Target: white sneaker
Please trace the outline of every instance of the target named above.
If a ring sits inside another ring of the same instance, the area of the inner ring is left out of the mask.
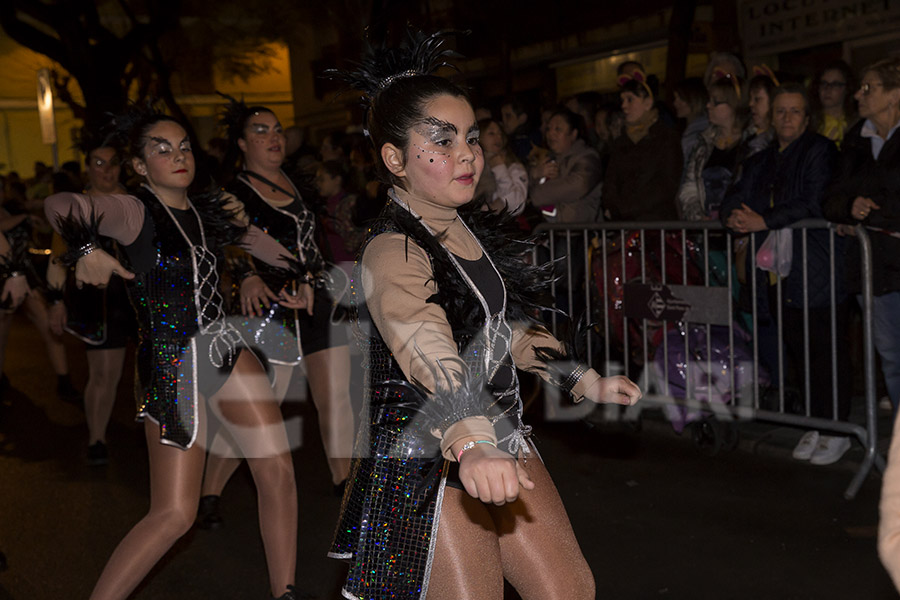
[[[815,452],[820,436],[818,431],[809,431],[802,436],[799,442],[793,451],[792,455],[794,459],[801,460],[809,460]]]
[[[819,439],[817,446],[810,460],[811,464],[820,465],[827,465],[832,464],[838,461],[850,447],[851,443],[849,437],[826,436],[822,435]]]

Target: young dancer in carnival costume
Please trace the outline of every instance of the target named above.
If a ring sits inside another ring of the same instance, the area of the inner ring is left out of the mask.
[[[351,303],[367,366],[366,406],[331,556],[351,562],[343,596],[370,600],[387,598],[501,600],[505,577],[525,600],[594,599],[594,579],[579,547],[558,494],[523,424],[516,368],[540,373],[579,400],[633,404],[642,393],[625,377],[604,378],[585,366],[565,359],[561,344],[533,319],[540,307],[532,298],[545,287],[538,278],[547,271],[526,266],[519,258],[527,247],[504,236],[502,219],[469,204],[484,164],[474,112],[463,90],[445,79],[431,75],[448,53],[441,49],[442,35],[411,35],[404,47],[369,51],[356,72],[339,74],[366,96],[366,130],[377,152],[383,177],[393,185],[390,201],[370,233],[351,283]]]
[[[227,127],[231,155],[240,154],[242,170],[225,187],[242,205],[250,223],[273,237],[306,265],[310,282],[301,285],[313,292],[313,299],[302,312],[282,306],[271,290],[281,289],[290,283],[284,270],[247,260],[234,259],[233,278],[239,288],[240,312],[244,315],[243,332],[265,354],[275,373],[275,398],[283,402],[295,367],[303,363],[319,418],[320,428],[335,489],[340,496],[348,473],[353,441],[354,424],[349,391],[350,358],[345,324],[332,324],[332,316],[336,303],[346,290],[346,277],[340,272],[328,268],[315,241],[315,217],[305,204],[296,184],[282,168],[285,157],[285,137],[279,120],[270,109],[260,106],[248,107],[245,103],[226,96],[229,100],[223,111],[222,123]],[[211,444],[204,480],[199,525],[205,528],[213,528],[222,522],[218,508],[222,491],[241,461],[230,455],[226,436],[218,435]]]
[[[134,312],[128,299],[124,281],[120,278],[112,278],[105,289],[99,290],[91,286],[78,289],[67,288],[67,271],[58,259],[67,250],[58,234],[53,235],[53,255],[47,267],[47,273],[50,329],[53,333],[60,336],[67,331],[85,343],[88,371],[88,377],[84,392],[84,407],[88,430],[87,464],[91,466],[101,466],[108,463],[106,432],[116,398],[118,385],[122,373],[128,339],[134,337],[135,325]],[[126,194],[120,180],[120,159],[115,148],[101,145],[101,141],[86,133],[81,147],[85,152],[88,183],[85,194],[106,196]],[[103,250],[116,256],[115,244],[107,238],[103,240]]]
[[[139,417],[143,418],[150,461],[151,496],[149,513],[133,527],[114,551],[91,595],[91,600],[125,599],[195,520],[206,453],[206,431],[211,410],[226,424],[246,457],[258,491],[260,524],[272,594],[286,600],[295,598],[294,575],[296,560],[297,499],[291,454],[281,415],[261,361],[245,348],[239,332],[225,320],[218,288],[218,267],[223,246],[238,242],[258,259],[300,274],[305,272],[282,246],[245,221],[239,206],[220,193],[188,196],[195,169],[190,140],[179,122],[153,110],[135,108],[115,119],[115,133],[128,148],[134,169],[146,181],[134,195],[57,194],[46,199],[45,212],[70,249],[63,261],[75,264],[76,282],[105,287],[113,274],[126,279],[139,324],[137,363]],[[125,266],[99,247],[101,235],[115,240],[123,251]],[[287,306],[304,309],[309,299],[281,292],[277,297]]]

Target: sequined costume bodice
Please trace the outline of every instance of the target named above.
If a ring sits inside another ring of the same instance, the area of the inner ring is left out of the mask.
[[[207,361],[216,369],[229,368],[241,339],[236,330],[225,322],[222,298],[218,291],[218,265],[222,246],[229,236],[228,226],[216,228],[215,219],[201,220],[201,212],[194,207],[181,211],[167,207],[146,187],[135,194],[145,207],[144,225],[136,240],[123,248],[135,278],[129,282],[129,292],[139,323],[137,359],[139,415],[149,416],[160,422],[161,442],[187,448],[194,442],[197,431],[196,421],[198,397],[202,388],[199,374],[203,369],[196,362]],[[204,212],[221,211],[220,206],[202,206]]]
[[[304,204],[298,192],[293,202],[283,207],[274,207],[266,201],[252,185],[248,175],[241,173],[226,189],[242,203],[250,223],[256,226],[283,245],[313,274],[317,274],[324,266],[322,255],[315,241],[315,216]],[[285,284],[283,270],[273,270],[263,263],[256,265],[256,270],[270,288],[276,291]]]
[[[258,227],[279,242],[299,260],[310,273],[319,274],[324,266],[321,253],[315,242],[315,216],[306,207],[295,188],[296,197],[291,203],[283,207],[274,207],[265,200],[251,183],[251,177],[243,172],[226,188],[242,205],[250,223]],[[283,307],[278,303],[273,303],[262,317],[248,317],[240,319],[240,328],[246,339],[262,350],[273,364],[298,365],[302,358],[300,327],[297,311]],[[274,269],[264,263],[256,262],[255,271],[275,294],[290,283],[283,269]]]

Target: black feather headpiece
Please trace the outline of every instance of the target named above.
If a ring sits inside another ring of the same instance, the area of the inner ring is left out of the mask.
[[[248,106],[243,99],[239,100],[227,94],[217,91],[216,93],[227,101],[223,107],[219,117],[219,124],[225,128],[230,144],[235,145],[238,139],[243,136],[243,131],[249,118],[254,114],[260,112],[273,112],[269,109],[262,106]]]
[[[125,150],[134,155],[139,154],[140,138],[142,130],[149,124],[168,119],[175,121],[156,106],[158,102],[154,99],[149,99],[142,103],[132,102],[124,112],[111,117],[103,132],[101,146],[111,146]]]
[[[346,71],[331,69],[325,71],[325,76],[343,81],[351,88],[363,92],[363,102],[368,108],[376,96],[394,82],[408,77],[429,75],[445,66],[456,68],[445,60],[462,57],[453,50],[442,47],[447,36],[458,32],[450,31],[441,31],[430,34],[419,31],[409,30],[403,42],[397,47],[376,47],[368,45],[361,60],[353,71]]]
[[[220,91],[216,91],[217,94],[226,100],[226,104],[223,106],[219,116],[219,124],[225,128],[229,143],[234,144],[238,138],[240,138],[243,132],[243,128],[250,113],[250,109],[246,103]]]

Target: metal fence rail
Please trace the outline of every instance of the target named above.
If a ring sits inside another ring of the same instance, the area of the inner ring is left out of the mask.
[[[755,248],[769,232],[762,232],[743,237],[748,246],[749,265],[744,284],[735,275],[746,259],[734,260],[735,235],[716,222],[639,222],[543,224],[535,228],[543,242],[535,249],[535,261],[555,257],[557,278],[552,287],[559,308],[570,315],[588,314],[591,325],[584,352],[589,363],[602,374],[621,372],[637,381],[645,392],[644,403],[685,415],[710,414],[721,420],[752,419],[855,436],[866,453],[844,495],[852,499],[873,467],[884,470],[884,459],[877,452],[875,364],[872,325],[872,257],[868,234],[862,226],[853,229],[861,248],[865,424],[839,419],[838,352],[850,352],[837,337],[837,310],[843,275],[840,248],[845,241],[836,232],[835,226],[823,220],[804,220],[791,225],[792,236],[799,236],[800,255],[792,258],[802,269],[802,323],[784,322],[785,284],[779,277],[772,286],[759,287]],[[822,291],[810,285],[810,256],[819,262],[827,248],[830,334],[830,373],[813,372],[810,342],[810,310],[810,296]],[[776,356],[768,371],[761,359],[760,295],[773,295],[768,305],[774,311]],[[831,377],[831,418],[812,415],[813,378]],[[787,361],[785,350],[785,328],[802,328],[803,361]],[[802,408],[785,391],[792,380],[803,397]],[[550,316],[553,333],[559,333],[562,322],[555,313]],[[745,303],[736,305],[742,285]],[[794,378],[786,376],[792,365]],[[676,373],[669,364],[674,359]]]

